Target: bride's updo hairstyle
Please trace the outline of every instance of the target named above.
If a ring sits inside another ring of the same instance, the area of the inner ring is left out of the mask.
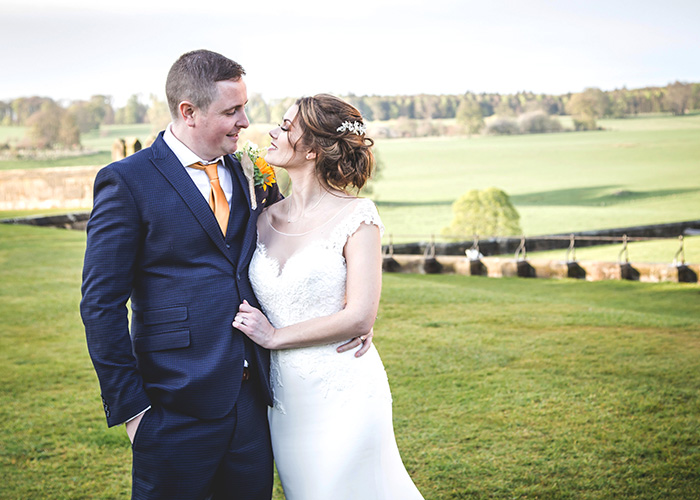
[[[297,100],[298,111],[295,120],[301,129],[302,135],[299,142],[316,153],[315,171],[317,175],[331,187],[345,191],[349,186],[360,190],[371,177],[374,167],[374,156],[371,149],[375,142],[366,135],[362,115],[355,107],[337,97],[327,94],[318,94],[312,97],[305,97]]]

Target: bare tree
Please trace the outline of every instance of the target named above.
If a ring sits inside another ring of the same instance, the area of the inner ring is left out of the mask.
[[[688,107],[693,96],[693,89],[691,85],[676,81],[676,82],[667,86],[663,101],[666,108],[675,115],[684,115]]]

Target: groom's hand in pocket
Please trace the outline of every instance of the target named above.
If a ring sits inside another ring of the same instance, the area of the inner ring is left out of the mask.
[[[133,444],[134,438],[136,434],[139,425],[144,414],[150,410],[145,410],[145,411],[125,423],[126,431],[131,443]]]

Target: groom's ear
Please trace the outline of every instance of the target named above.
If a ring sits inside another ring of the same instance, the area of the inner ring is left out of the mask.
[[[193,127],[195,123],[196,108],[191,102],[187,101],[181,101],[178,106],[178,110],[180,117],[188,126]]]

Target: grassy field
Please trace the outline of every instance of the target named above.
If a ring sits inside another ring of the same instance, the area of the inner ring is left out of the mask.
[[[375,184],[374,197],[378,202],[388,235],[393,233],[395,241],[427,240],[451,221],[451,202],[469,190],[493,186],[506,190],[521,216],[521,225],[526,235],[533,235],[659,223],[695,219],[700,216],[700,114],[681,117],[660,116],[600,121],[606,131],[498,137],[403,139],[377,141],[377,148],[385,167]]]
[[[143,143],[151,134],[151,126],[147,124],[137,125],[115,125],[105,126],[100,130],[81,135],[81,143],[87,153],[77,156],[72,156],[61,158],[45,158],[39,159],[25,158],[9,160],[0,160],[0,170],[45,168],[65,166],[82,166],[105,165],[111,162],[111,146],[116,138],[138,137]],[[0,143],[8,141],[15,142],[25,134],[26,127],[14,127],[0,126]]]
[[[696,499],[700,486],[700,289],[697,285],[534,280],[428,275],[386,275],[375,339],[393,386],[395,430],[404,462],[426,499],[672,499]],[[128,499],[130,481],[130,448],[123,428],[106,428],[97,383],[86,349],[78,310],[81,264],[85,241],[83,232],[0,225],[0,468],[0,499]]]
[[[696,219],[700,217],[700,114],[679,117],[655,115],[613,120],[600,120],[603,131],[497,137],[488,136],[412,139],[378,139],[376,149],[383,165],[380,177],[374,183],[372,196],[377,202],[386,227],[385,244],[392,235],[395,241],[427,241],[452,220],[451,203],[470,189],[496,186],[508,192],[521,217],[521,225],[526,235],[535,235]],[[144,140],[151,134],[150,125],[111,126],[84,136],[83,143],[86,148],[105,152],[79,160],[64,159],[60,164],[105,164],[109,162],[109,149],[115,138],[134,136]],[[53,164],[48,161],[16,163],[0,161],[0,168],[36,168]],[[262,145],[268,125],[252,126],[248,137]],[[11,132],[0,128],[0,137]]]
[[[26,135],[27,131],[27,127],[19,126],[0,126],[0,143],[5,144],[15,144],[21,140]]]

